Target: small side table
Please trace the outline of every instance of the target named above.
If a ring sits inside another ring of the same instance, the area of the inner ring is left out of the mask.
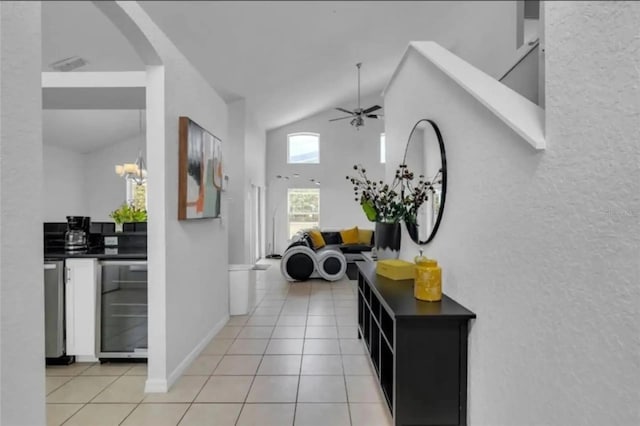
[[[269,268],[271,265],[259,264],[230,264],[228,269],[229,271],[229,283],[230,287],[229,296],[229,315],[245,315],[251,312],[256,304],[256,271],[263,271]]]

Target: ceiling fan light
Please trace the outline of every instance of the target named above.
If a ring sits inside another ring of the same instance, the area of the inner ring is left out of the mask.
[[[374,105],[365,109],[361,108],[360,97],[360,91],[361,87],[360,82],[360,71],[362,63],[357,63],[356,66],[357,67],[358,83],[357,108],[350,110],[340,107],[336,107],[337,110],[352,115],[328,120],[331,121],[336,121],[346,119],[353,117],[349,123],[357,129],[361,126],[364,126],[364,117],[378,119],[382,115],[372,113],[383,108],[378,105]]]

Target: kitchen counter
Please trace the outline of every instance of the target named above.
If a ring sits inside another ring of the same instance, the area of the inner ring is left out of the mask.
[[[62,249],[56,250],[49,250],[45,251],[44,256],[45,260],[60,260],[72,258],[95,258],[103,260],[111,259],[115,260],[120,259],[126,259],[147,260],[147,253],[146,248],[140,248],[130,247],[128,248],[106,248],[92,249],[81,252],[68,252]]]

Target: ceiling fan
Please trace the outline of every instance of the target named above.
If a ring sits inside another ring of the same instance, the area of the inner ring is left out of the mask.
[[[365,109],[361,108],[360,101],[360,70],[362,63],[358,63],[356,64],[358,76],[358,107],[352,111],[344,108],[337,107],[336,110],[349,114],[348,116],[332,119],[328,121],[336,121],[351,118],[350,124],[358,129],[360,126],[364,126],[364,117],[377,119],[384,117],[380,114],[374,114],[372,113],[383,108],[379,105],[375,105]]]

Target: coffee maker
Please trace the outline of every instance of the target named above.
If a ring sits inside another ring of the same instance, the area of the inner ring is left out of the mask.
[[[90,223],[91,225],[90,217],[78,216],[67,216],[67,230],[65,234],[65,250],[70,251],[83,251],[87,250],[90,230]]]

